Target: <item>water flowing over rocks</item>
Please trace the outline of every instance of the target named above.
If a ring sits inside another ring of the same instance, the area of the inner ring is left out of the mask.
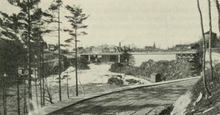
[[[160,81],[164,81],[178,79],[199,75],[199,71],[194,68],[193,64],[187,61],[182,60],[176,61],[175,60],[169,61],[163,60],[156,62],[150,59],[150,60],[147,61],[142,63],[140,67],[134,67],[126,65],[120,63],[116,63],[111,65],[110,71],[114,72],[123,73],[127,75],[131,75],[135,76],[148,80],[150,80],[151,76],[155,73],[155,75],[160,75]]]

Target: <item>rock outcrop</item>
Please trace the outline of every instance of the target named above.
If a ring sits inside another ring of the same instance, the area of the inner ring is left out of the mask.
[[[199,75],[199,72],[197,70],[193,69],[193,67],[192,63],[183,60],[181,61],[174,61],[176,60],[170,61],[166,61],[164,60],[156,62],[152,60],[148,60],[150,61],[143,62],[140,67],[135,67],[124,65],[120,63],[116,63],[111,65],[110,71],[113,72],[123,73],[127,75],[139,76],[143,76],[141,78],[149,80],[152,74],[155,73],[160,74],[160,81],[171,80],[184,78],[188,77],[195,76]]]
[[[122,76],[120,75],[116,75],[112,76],[112,77],[108,79],[108,84],[122,85],[123,85],[124,81],[123,83]]]

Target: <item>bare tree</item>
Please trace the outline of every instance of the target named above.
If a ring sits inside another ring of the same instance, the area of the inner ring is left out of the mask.
[[[45,100],[51,103],[51,104],[54,104],[54,102],[53,102],[52,94],[51,94],[51,88],[48,86],[48,82],[46,81],[47,83],[45,83],[45,90],[47,93],[48,96],[46,96],[47,98]],[[46,80],[46,79],[45,79]]]
[[[205,73],[205,63],[206,65],[205,61],[206,51],[205,40],[204,29],[203,24],[203,20],[202,13],[200,7],[199,0],[197,0],[198,12],[199,10],[201,25],[201,29],[203,41],[203,51],[202,66],[202,71],[203,83],[206,93],[206,97],[209,97],[211,94],[208,88],[207,87],[207,83]]]
[[[214,0],[216,1],[216,6],[218,13],[218,23],[219,35],[220,33],[220,6],[218,0]]]
[[[213,80],[213,71],[212,58],[212,23],[211,10],[211,4],[210,0],[208,0],[209,15],[209,26],[210,30],[209,33],[210,37],[209,42],[209,51],[210,65],[210,71],[211,71],[210,75]]]

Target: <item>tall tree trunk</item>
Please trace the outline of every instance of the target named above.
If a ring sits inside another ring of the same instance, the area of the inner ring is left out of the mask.
[[[17,79],[17,109],[18,113],[17,111],[18,115],[20,115],[20,94],[19,81],[20,83],[19,79],[20,81],[19,77],[18,70],[16,74],[18,75],[16,75]]]
[[[26,79],[25,78],[23,79],[24,83],[24,104],[23,113],[26,114],[27,112],[27,90]],[[27,77],[26,75],[25,77]]]
[[[3,103],[3,107],[4,115],[7,115],[7,106],[6,108],[7,104],[6,99],[7,98],[5,92],[5,79],[3,75],[2,80],[2,93]]]
[[[58,58],[60,59],[58,59],[59,63],[58,61],[59,66],[58,70],[59,78],[59,101],[62,101],[62,97],[61,92],[62,94],[61,89],[61,64],[60,60],[61,62],[60,57],[60,6],[58,6],[58,46],[59,54]]]
[[[219,34],[220,36],[220,6],[218,0],[214,0],[216,1],[216,6],[218,13],[218,24]]]
[[[37,69],[34,70],[35,82],[35,92],[37,107],[38,105],[38,94],[37,81]],[[37,65],[37,64],[36,63],[36,65]]]
[[[34,108],[32,102],[32,91],[31,76],[31,43],[30,45],[31,41],[30,43],[31,39],[31,23],[30,8],[30,3],[31,5],[30,0],[28,0],[28,7],[27,5],[28,9],[28,92],[29,106],[29,110],[30,108],[29,112],[34,110]]]
[[[45,99],[51,103],[49,104],[54,104],[53,99],[51,94],[50,89],[47,83],[49,82],[45,83],[45,89],[48,95],[48,99]],[[45,78],[45,80],[46,80],[46,79]]]
[[[210,65],[210,73],[211,71],[210,75],[213,80],[213,71],[212,58],[212,24],[211,11],[211,4],[210,0],[208,0],[209,14],[209,24],[210,28],[209,35],[210,33],[209,46],[209,51]]]
[[[39,82],[40,88],[40,102],[41,108],[43,106],[43,102],[42,93],[42,46],[43,46],[41,42],[40,41],[40,45],[39,52],[40,50],[39,57],[39,75],[38,73],[39,77],[39,81],[40,80]]]
[[[68,79],[68,75],[67,78],[67,96],[69,100],[69,90]]]
[[[205,61],[206,51],[205,38],[204,31],[203,22],[202,13],[200,7],[199,0],[197,0],[198,12],[199,10],[201,25],[201,29],[203,40],[203,52],[202,63],[203,61],[202,66],[202,70],[203,84],[204,87],[206,92],[206,97],[209,97],[211,94],[207,87],[207,83],[205,75]]]
[[[43,41],[42,52],[42,82],[43,96],[43,106],[45,106],[45,72],[44,69],[45,71],[45,67],[44,64],[45,66],[44,55],[44,43]]]
[[[75,64],[76,66],[75,70],[76,78],[76,96],[78,96],[78,79],[77,66],[77,60],[78,62],[77,57],[77,28],[75,28],[75,56],[76,60]]]
[[[20,93],[19,90],[20,92],[19,83],[19,79],[18,68],[16,73],[17,81],[17,111],[18,115],[20,115]],[[15,26],[13,27],[14,33],[15,31],[17,35],[18,34],[17,30],[18,31],[17,29],[17,25],[19,24],[15,23]]]

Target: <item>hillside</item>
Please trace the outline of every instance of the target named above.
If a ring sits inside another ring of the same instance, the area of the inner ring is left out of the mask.
[[[185,95],[182,96],[174,103],[173,108],[171,115],[215,115],[220,114],[220,63],[215,66],[214,74],[214,78],[212,79],[209,75],[209,70],[206,71],[207,82],[208,84],[208,88],[210,91],[212,95],[207,99],[206,100],[205,93],[205,92],[202,80],[204,79],[200,78],[198,82],[189,90],[187,91]]]

